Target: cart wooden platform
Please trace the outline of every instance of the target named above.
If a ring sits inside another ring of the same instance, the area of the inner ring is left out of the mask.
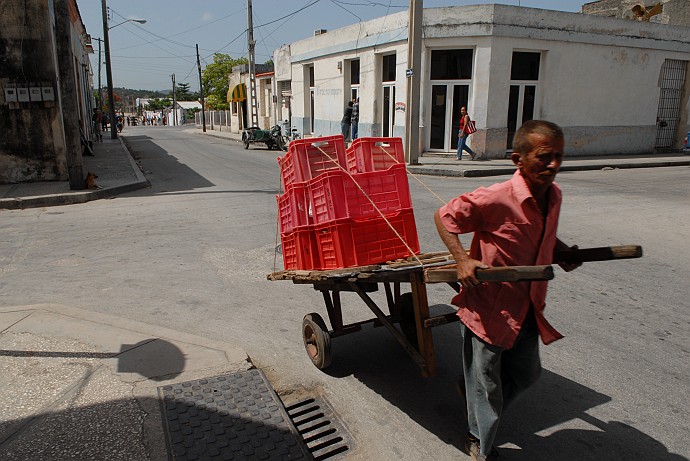
[[[305,348],[314,365],[322,370],[331,364],[331,339],[359,331],[364,324],[384,325],[420,368],[423,376],[434,376],[436,372],[432,328],[459,320],[454,313],[430,317],[426,283],[447,283],[457,292],[460,286],[455,277],[454,261],[448,252],[422,254],[418,256],[381,265],[322,271],[287,270],[269,274],[268,280],[290,280],[296,284],[309,284],[322,293],[332,330],[328,328],[319,313],[308,313],[303,320],[302,332]],[[528,266],[495,268],[476,271],[479,281],[548,280],[553,278],[553,268],[548,266]],[[375,316],[371,319],[349,324],[343,323],[340,292],[356,292]],[[379,290],[380,284],[385,291],[388,313],[384,312],[368,294]],[[402,292],[402,285],[410,283],[410,292]]]

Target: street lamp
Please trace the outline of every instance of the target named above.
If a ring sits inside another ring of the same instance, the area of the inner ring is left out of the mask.
[[[128,19],[124,21],[113,26],[110,26],[109,29],[112,29],[118,26],[128,22],[136,22],[141,24],[145,24],[147,21],[144,19]]]
[[[106,62],[106,71],[108,83],[109,114],[111,130],[111,139],[117,139],[117,131],[115,114],[113,88],[112,73],[108,31],[113,28],[128,22],[136,22],[142,24],[146,23],[146,20],[142,19],[129,19],[110,27],[108,26],[108,22],[106,0],[102,0],[102,15],[104,39]]]

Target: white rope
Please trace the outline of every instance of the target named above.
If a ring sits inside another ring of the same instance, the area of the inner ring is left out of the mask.
[[[405,166],[407,174],[411,176],[433,195],[441,201],[445,205],[447,202],[444,200],[427,186],[414,174],[408,169],[406,164]],[[379,144],[377,142],[377,147],[380,147],[382,151],[386,154],[397,163],[400,164],[397,158],[390,153],[384,148],[383,143]]]
[[[404,238],[400,235],[381,210],[377,206],[367,193],[355,179],[349,171],[348,171],[319,146],[320,142],[315,142],[311,144],[318,149],[318,150],[349,176],[367,199],[393,231],[407,249],[423,268],[424,265],[407,243]]]

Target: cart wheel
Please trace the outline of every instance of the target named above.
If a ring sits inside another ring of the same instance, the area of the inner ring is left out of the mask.
[[[417,332],[412,293],[403,293],[399,299],[399,306],[401,315],[400,326],[402,331],[408,340],[416,349],[418,346]]]
[[[244,134],[242,139],[243,141],[244,148],[248,150],[250,142],[249,144],[248,136],[245,134]]]
[[[302,332],[305,348],[313,364],[320,369],[325,369],[331,364],[331,338],[325,323],[321,316],[316,313],[306,314],[303,320]]]

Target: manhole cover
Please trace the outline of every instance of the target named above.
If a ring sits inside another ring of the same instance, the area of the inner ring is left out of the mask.
[[[225,375],[159,387],[158,391],[162,403],[169,455],[172,460],[309,460],[313,459],[277,395],[261,370],[255,369],[244,372]]]

